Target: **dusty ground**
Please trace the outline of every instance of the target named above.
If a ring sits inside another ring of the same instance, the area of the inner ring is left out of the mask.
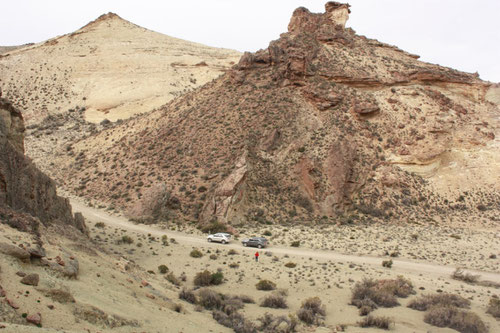
[[[77,279],[64,278],[50,270],[6,256],[1,257],[0,285],[21,307],[11,315],[23,322],[22,313],[41,312],[43,327],[68,332],[201,332],[227,332],[232,331],[214,322],[210,313],[178,299],[178,292],[183,288],[193,288],[193,278],[197,273],[206,269],[213,272],[220,270],[224,275],[224,283],[212,289],[225,294],[247,295],[255,299],[256,304],[247,304],[240,312],[248,319],[254,321],[267,312],[277,315],[295,314],[306,297],[319,296],[326,307],[324,326],[319,328],[300,325],[299,332],[333,332],[341,326],[348,332],[370,332],[372,329],[362,329],[356,324],[361,318],[356,307],[349,305],[352,286],[363,278],[385,279],[402,275],[413,282],[418,295],[440,291],[460,294],[472,301],[471,310],[478,314],[490,327],[490,332],[500,329],[499,322],[484,312],[491,295],[498,294],[498,288],[471,285],[450,278],[455,267],[462,266],[478,269],[482,279],[500,283],[498,259],[489,259],[490,254],[500,255],[498,230],[468,231],[464,229],[435,227],[414,226],[405,230],[396,226],[331,226],[308,233],[299,247],[289,247],[291,241],[299,239],[302,230],[271,226],[243,231],[237,238],[270,232],[271,247],[261,251],[260,262],[252,260],[256,249],[242,247],[237,239],[228,245],[209,244],[202,233],[195,229],[173,225],[168,227],[137,225],[105,211],[87,207],[74,201],[74,210],[82,211],[87,218],[91,238],[93,242],[59,237],[49,231],[44,239],[47,249],[47,257],[53,258],[67,251],[80,262],[80,272]],[[415,296],[406,299],[400,299],[401,307],[375,309],[373,315],[385,315],[394,319],[393,329],[398,332],[433,332],[442,331],[423,322],[423,313],[408,308],[404,305]],[[260,300],[270,292],[256,290],[255,285],[260,279],[268,279],[277,283],[277,288],[286,290],[288,309],[272,309],[259,307]],[[2,225],[0,242],[33,243],[27,236]],[[59,289],[67,291],[75,298],[76,303],[59,303],[44,295],[44,290]],[[40,274],[40,283],[38,287],[27,286],[19,283],[18,271]],[[158,266],[164,264],[181,282],[180,286],[173,285],[158,271]],[[381,267],[385,252],[394,253],[397,248],[398,254],[391,269]],[[4,324],[4,332],[29,331],[9,324]],[[204,255],[200,258],[192,258],[189,252],[198,248]],[[133,239],[131,244],[119,242],[125,235]],[[296,263],[296,268],[288,268],[283,265],[290,262]],[[181,314],[175,311],[175,304],[182,304]],[[162,239],[164,233],[169,238],[165,245]],[[103,320],[98,314],[99,310],[105,313]],[[52,310],[46,307],[51,304],[56,307]],[[417,234],[418,238],[412,240],[412,234]],[[4,309],[9,306],[1,302]],[[89,306],[96,307],[91,312]]]

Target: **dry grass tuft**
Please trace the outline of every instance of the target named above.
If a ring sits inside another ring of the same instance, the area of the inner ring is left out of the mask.
[[[257,290],[261,290],[266,291],[275,290],[276,288],[276,284],[273,282],[269,280],[260,280],[256,285]]]
[[[387,317],[381,317],[383,316],[375,317],[370,315],[366,317],[358,323],[360,327],[366,328],[367,327],[376,327],[382,329],[386,329],[386,330],[390,329],[391,324],[393,324],[393,320]]]
[[[412,300],[409,302],[408,307],[414,309],[414,310],[425,311],[435,306],[445,306],[461,308],[469,308],[470,304],[470,301],[456,294],[442,293],[443,294],[425,295],[420,297]]]

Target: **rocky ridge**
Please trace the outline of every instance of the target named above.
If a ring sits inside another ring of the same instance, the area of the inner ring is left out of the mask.
[[[238,225],[249,222],[272,223],[367,220],[374,219],[413,221],[465,220],[478,215],[493,219],[499,204],[498,106],[488,98],[493,84],[481,80],[475,75],[419,61],[417,56],[381,42],[358,35],[345,25],[349,12],[349,5],[328,2],[324,13],[316,14],[299,7],[293,14],[287,32],[262,51],[244,54],[239,63],[223,76],[147,115],[136,117],[72,145],[70,156],[59,155],[58,162],[63,167],[54,174],[62,186],[76,194],[129,212],[139,219],[195,220],[205,223],[223,222]]]
[[[40,222],[47,226],[53,224],[58,223],[66,226],[70,225],[83,232],[87,232],[82,216],[77,214],[73,216],[68,199],[57,196],[55,183],[46,175],[41,172],[24,154],[24,134],[25,130],[23,117],[20,111],[7,100],[0,97],[0,214],[2,223],[6,223],[23,231],[37,232]]]

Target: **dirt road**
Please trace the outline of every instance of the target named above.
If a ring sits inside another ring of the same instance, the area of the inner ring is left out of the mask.
[[[166,231],[154,226],[134,223],[125,218],[111,215],[101,210],[89,207],[76,200],[71,200],[74,212],[81,212],[87,220],[94,222],[103,222],[108,225],[136,232],[159,236],[166,235],[171,238],[175,238],[177,242],[214,247],[221,246],[238,249],[244,251],[253,251],[256,249],[251,249],[244,247],[236,242],[224,245],[208,243],[205,237],[196,236],[172,231]],[[289,256],[306,257],[359,264],[370,265],[381,267],[381,263],[384,258],[372,256],[361,256],[337,253],[332,251],[328,251],[279,247],[272,246],[266,250],[276,254],[288,254]],[[432,275],[432,276],[449,278],[457,267],[440,265],[429,263],[416,262],[403,259],[393,259],[393,263],[392,270],[402,274],[406,273]],[[482,280],[487,280],[500,283],[500,273],[467,270],[467,272],[480,275]]]

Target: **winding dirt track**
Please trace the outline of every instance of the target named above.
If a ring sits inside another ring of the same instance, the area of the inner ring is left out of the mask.
[[[76,200],[71,200],[71,204],[74,212],[81,212],[87,220],[94,222],[103,222],[108,225],[140,233],[150,234],[157,236],[167,235],[168,237],[175,238],[177,242],[213,247],[222,246],[218,244],[208,243],[205,237],[189,235],[177,232],[162,230],[154,226],[139,224],[135,224],[125,218],[111,215],[101,210],[89,207]],[[268,249],[275,254],[288,254],[289,256],[308,257],[359,264],[371,265],[381,267],[381,262],[384,258],[372,256],[361,256],[337,253],[332,251],[278,247],[272,246]],[[392,259],[393,263],[392,270],[401,273],[421,274],[449,278],[456,267],[440,265],[429,263],[415,262],[403,259]],[[467,270],[467,272],[481,275],[481,279],[500,283],[500,273],[471,270]],[[223,246],[238,249],[244,251],[255,251],[239,244],[235,242]]]

